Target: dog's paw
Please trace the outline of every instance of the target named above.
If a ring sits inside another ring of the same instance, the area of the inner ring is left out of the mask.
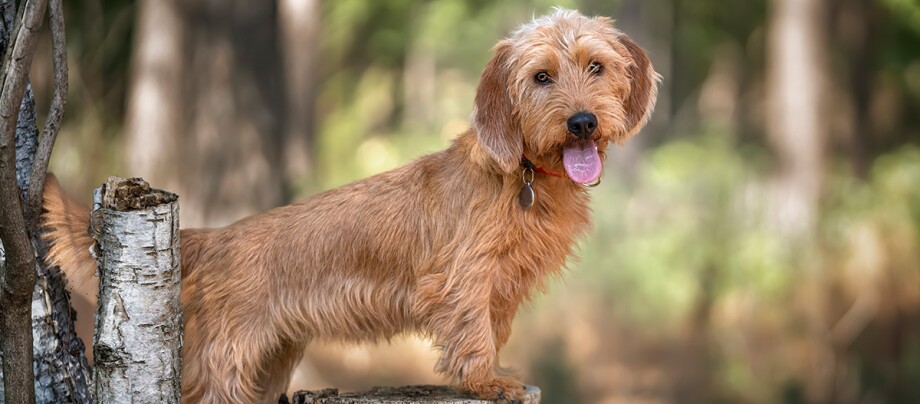
[[[508,377],[498,377],[481,381],[469,382],[465,383],[463,389],[477,398],[487,400],[501,400],[516,401],[524,399],[525,388],[524,384],[516,379]]]

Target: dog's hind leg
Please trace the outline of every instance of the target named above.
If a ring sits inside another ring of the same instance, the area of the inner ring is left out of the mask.
[[[270,393],[266,395],[266,402],[276,403],[280,395],[285,392],[289,385],[295,365],[299,362],[303,355],[306,343],[284,343],[268,360],[269,365],[266,369],[266,375],[264,385],[265,391]]]
[[[209,329],[200,329],[196,331],[197,338],[186,345],[184,352],[186,356],[183,375],[183,403],[223,403],[234,402],[245,403],[276,402],[279,395],[285,391],[293,368],[303,351],[304,343],[292,343],[279,337],[272,324],[246,325],[242,322],[230,320]],[[193,321],[186,326],[196,327]]]

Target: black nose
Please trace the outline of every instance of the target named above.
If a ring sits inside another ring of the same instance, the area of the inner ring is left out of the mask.
[[[578,112],[567,119],[567,127],[570,132],[579,138],[586,139],[593,133],[597,126],[597,120],[594,114],[587,112]]]

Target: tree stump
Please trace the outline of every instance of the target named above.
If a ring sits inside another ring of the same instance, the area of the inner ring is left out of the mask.
[[[296,392],[290,402],[294,404],[362,404],[378,403],[389,404],[431,404],[435,403],[448,404],[480,404],[503,403],[510,402],[506,400],[483,400],[472,398],[456,391],[448,386],[420,385],[416,386],[390,387],[375,387],[367,391],[339,394],[338,389],[328,389]],[[525,398],[515,402],[522,404],[539,404],[541,399],[541,391],[536,386],[526,386]],[[286,395],[278,403],[288,403]]]
[[[97,242],[95,252],[100,270],[99,306],[96,318],[94,344],[96,401],[102,403],[178,403],[180,399],[181,346],[182,318],[179,297],[180,289],[179,232],[177,195],[152,188],[140,178],[124,179],[112,177],[94,193],[94,209],[91,220],[91,229]]]

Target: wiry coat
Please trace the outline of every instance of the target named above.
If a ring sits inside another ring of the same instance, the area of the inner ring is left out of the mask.
[[[437,370],[450,376],[461,388],[483,398],[517,398],[523,390],[520,381],[498,375],[498,352],[508,339],[515,310],[551,275],[559,273],[577,240],[591,225],[587,190],[568,179],[538,174],[533,184],[537,198],[533,208],[524,211],[518,204],[523,154],[544,169],[562,173],[561,148],[569,139],[564,119],[576,111],[593,111],[599,123],[595,140],[602,154],[609,141],[622,142],[642,128],[654,105],[656,75],[643,51],[604,18],[585,18],[572,11],[561,11],[525,26],[495,47],[495,55],[484,70],[477,94],[472,129],[459,136],[447,150],[427,156],[401,167],[217,229],[188,229],[181,231],[185,328],[183,395],[184,402],[271,402],[286,388],[293,366],[309,340],[377,341],[405,332],[419,332],[431,336],[443,352]],[[72,276],[91,274],[95,267],[87,252],[93,240],[86,235],[87,212],[68,199],[52,177],[46,187],[44,220],[52,246],[50,258]],[[556,79],[552,87],[535,85],[531,79],[537,70],[550,71]],[[596,61],[605,66],[603,75],[588,71],[585,66]]]

